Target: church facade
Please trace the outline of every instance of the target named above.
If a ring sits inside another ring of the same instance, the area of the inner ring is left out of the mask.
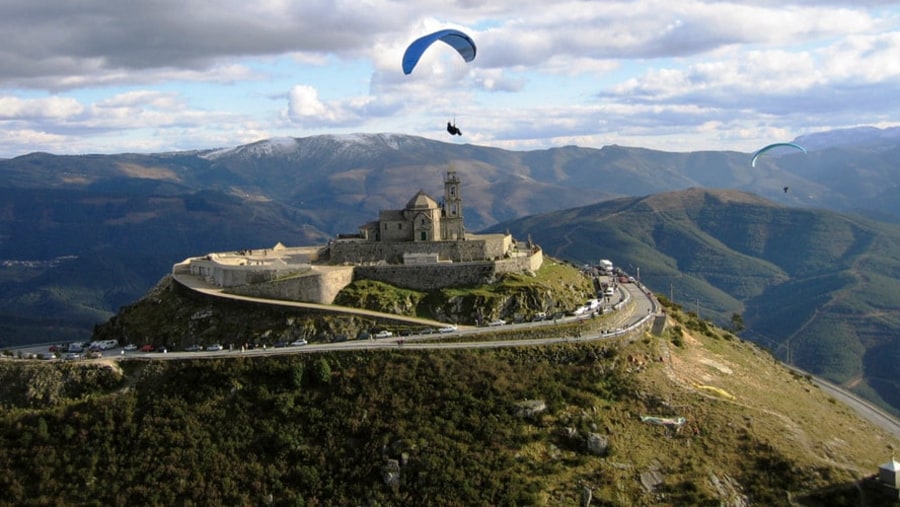
[[[466,236],[463,217],[462,199],[460,193],[460,180],[455,171],[449,170],[444,178],[444,194],[441,205],[421,190],[409,200],[405,208],[398,210],[381,210],[377,221],[369,222],[360,228],[360,237],[374,242],[427,242],[464,240]]]

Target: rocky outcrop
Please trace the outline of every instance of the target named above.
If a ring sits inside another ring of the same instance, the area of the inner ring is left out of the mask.
[[[516,404],[515,415],[520,418],[533,419],[547,410],[547,406],[545,400],[527,400]]]
[[[592,454],[599,456],[605,456],[608,454],[609,442],[608,437],[595,433],[589,433],[586,438],[585,442],[587,450]]]

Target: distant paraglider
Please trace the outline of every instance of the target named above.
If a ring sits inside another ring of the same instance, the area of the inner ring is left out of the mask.
[[[770,150],[781,147],[787,147],[796,149],[802,151],[805,155],[807,152],[807,150],[801,146],[797,144],[793,143],[781,142],[783,143],[775,143],[764,147],[756,152],[753,156],[751,162],[751,166],[754,167],[756,166],[757,159],[764,153],[768,152]]]
[[[447,124],[447,131],[452,135],[457,135],[461,136],[462,135],[462,131],[458,128],[457,128],[455,124],[455,119],[453,123],[449,122]]]
[[[434,42],[439,41],[446,43],[455,49],[466,62],[471,62],[476,57],[476,47],[474,41],[467,34],[455,29],[443,29],[419,38],[412,42],[407,48],[404,54],[402,62],[403,73],[408,75],[412,72],[422,55]]]

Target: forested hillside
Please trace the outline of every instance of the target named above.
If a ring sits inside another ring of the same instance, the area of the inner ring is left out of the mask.
[[[856,481],[873,474],[900,442],[859,419],[804,378],[789,373],[763,351],[670,306],[670,329],[662,337],[638,336],[635,342],[572,343],[492,350],[339,352],[204,360],[124,360],[117,362],[56,363],[0,360],[0,487],[8,504],[159,505],[582,505],[587,494],[595,505],[857,505],[867,486]],[[686,420],[680,428],[641,421],[643,415]]]

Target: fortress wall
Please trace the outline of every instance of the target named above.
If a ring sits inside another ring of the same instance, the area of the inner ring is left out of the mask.
[[[336,240],[331,247],[331,262],[337,264],[363,264],[384,261],[390,264],[401,264],[405,253],[437,253],[442,260],[465,261],[487,259],[485,252],[485,241],[480,240],[466,241],[438,241],[416,242],[377,242],[361,240]]]
[[[332,303],[338,292],[353,280],[353,267],[340,267],[321,270],[314,270],[302,275],[232,288],[229,292],[240,295],[270,299],[327,304]]]
[[[203,278],[212,284],[222,287],[231,287],[243,285],[264,283],[274,279],[309,270],[309,266],[262,265],[223,265],[211,260],[206,260],[202,259],[192,259],[190,263],[190,274]]]
[[[502,259],[507,253],[511,251],[512,243],[512,236],[504,234],[492,234],[488,235],[469,235],[469,241],[480,241],[484,243],[484,259]]]
[[[424,265],[406,265],[356,266],[354,274],[354,280],[376,280],[399,287],[416,290],[427,291],[453,286],[479,285],[489,283],[494,279],[495,272],[494,262],[473,262],[471,263],[448,263]]]
[[[515,256],[497,261],[497,265],[496,269],[498,274],[505,273],[525,272],[526,271],[535,272],[541,267],[543,260],[542,251],[537,247],[534,252],[530,255]]]

